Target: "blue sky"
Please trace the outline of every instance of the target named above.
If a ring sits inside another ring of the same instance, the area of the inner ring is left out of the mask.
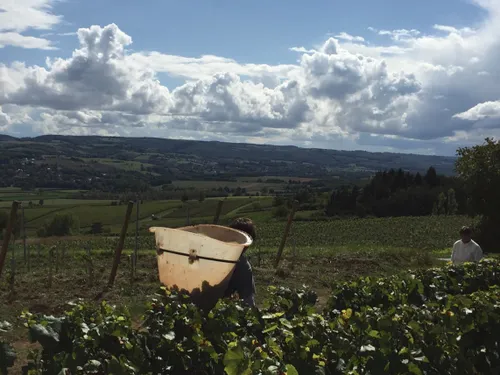
[[[446,154],[453,154],[458,146],[481,142],[485,136],[498,134],[500,114],[500,69],[496,64],[500,43],[500,4],[493,0],[398,1],[394,0],[233,1],[219,0],[191,1],[139,1],[51,0],[0,0],[0,83],[0,132],[20,136],[52,133],[166,137],[280,144],[294,144],[298,146]]]

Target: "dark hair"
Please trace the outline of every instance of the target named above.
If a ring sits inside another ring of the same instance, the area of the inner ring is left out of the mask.
[[[256,229],[255,225],[251,219],[247,218],[237,218],[231,223],[230,228],[234,229],[239,230],[248,234],[255,242],[256,238]]]
[[[463,226],[460,230],[460,235],[471,235],[472,231],[470,227],[466,226]]]

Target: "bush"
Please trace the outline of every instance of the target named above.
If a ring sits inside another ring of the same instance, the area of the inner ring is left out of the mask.
[[[260,202],[253,202],[252,205],[252,209],[255,211],[260,211],[262,208],[262,206]]]
[[[90,233],[93,234],[99,234],[103,233],[103,226],[102,222],[94,222],[96,223],[92,223]]]
[[[483,251],[488,252],[498,252],[498,238],[497,233],[500,223],[496,222],[493,218],[482,217],[481,218],[474,228],[473,232],[474,239],[481,247]]]
[[[42,227],[38,229],[37,234],[40,237],[61,236],[65,236],[70,235],[75,232],[78,228],[78,223],[71,214],[66,214],[62,215],[60,214],[54,216],[50,222],[46,222]]]
[[[256,374],[269,375],[322,374],[326,375],[355,374],[497,374],[500,367],[498,352],[500,329],[500,289],[499,262],[487,262],[412,272],[406,275],[378,278],[361,278],[348,283],[333,284],[331,297],[324,312],[318,313],[316,292],[305,289],[269,288],[269,298],[260,309],[249,308],[238,301],[220,300],[210,312],[198,309],[186,294],[163,288],[148,305],[139,329],[135,328],[127,310],[114,308],[103,301],[100,305],[79,302],[61,317],[37,315],[26,312],[22,314],[31,341],[40,343],[41,350],[30,354],[25,369],[31,374],[192,374],[219,375]]]
[[[288,213],[288,208],[284,205],[280,205],[280,206],[273,208],[272,213],[273,217],[278,218],[283,218],[287,217]]]

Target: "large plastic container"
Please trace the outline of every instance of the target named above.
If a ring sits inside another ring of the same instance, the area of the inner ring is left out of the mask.
[[[231,228],[215,225],[197,225],[179,228],[154,227],[150,228],[150,232],[155,233],[159,276],[160,282],[169,287],[177,287],[190,293],[196,303],[203,306],[210,306],[223,296],[235,266],[244,249],[252,244],[252,238],[245,233]]]

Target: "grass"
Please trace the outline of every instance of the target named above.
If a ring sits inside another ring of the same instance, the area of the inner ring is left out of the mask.
[[[114,224],[123,222],[127,205],[110,206],[100,205],[80,205],[73,207],[68,207],[57,211],[57,214],[70,214],[78,218],[79,222],[80,228],[89,228],[93,222],[100,222],[104,225],[110,226]],[[167,209],[176,207],[180,203],[175,201],[155,201],[153,202],[144,202],[140,207],[140,219],[149,217],[153,214],[165,211]],[[49,214],[36,220],[28,222],[27,228],[35,229],[43,225],[44,222],[51,219],[55,214]],[[135,211],[130,220],[132,224],[136,219]]]
[[[165,216],[165,218],[186,218],[188,207],[189,209],[189,213],[191,217],[201,217],[214,216],[215,214],[220,200],[216,199],[209,199],[202,202],[192,201],[188,202]],[[221,215],[225,215],[241,207],[252,203],[254,200],[247,197],[244,198],[224,200],[222,208]],[[259,199],[258,201],[264,201]]]
[[[136,171],[138,172],[142,171],[147,172],[144,170],[148,167],[152,167],[154,165],[147,163],[143,163],[139,161],[127,161],[114,159],[96,158],[84,158],[83,160],[87,162],[92,162],[94,161],[98,163],[108,165],[117,168],[129,171]],[[143,168],[141,171],[141,164]]]
[[[223,188],[227,187],[231,189],[235,189],[238,187],[245,188],[249,192],[260,192],[264,188],[269,189],[282,190],[287,183],[279,183],[257,182],[257,179],[253,180],[248,180],[243,178],[236,181],[210,181],[198,180],[194,181],[190,180],[189,181],[177,180],[172,182],[172,185],[178,188],[185,189],[202,189],[207,190],[214,189]]]

